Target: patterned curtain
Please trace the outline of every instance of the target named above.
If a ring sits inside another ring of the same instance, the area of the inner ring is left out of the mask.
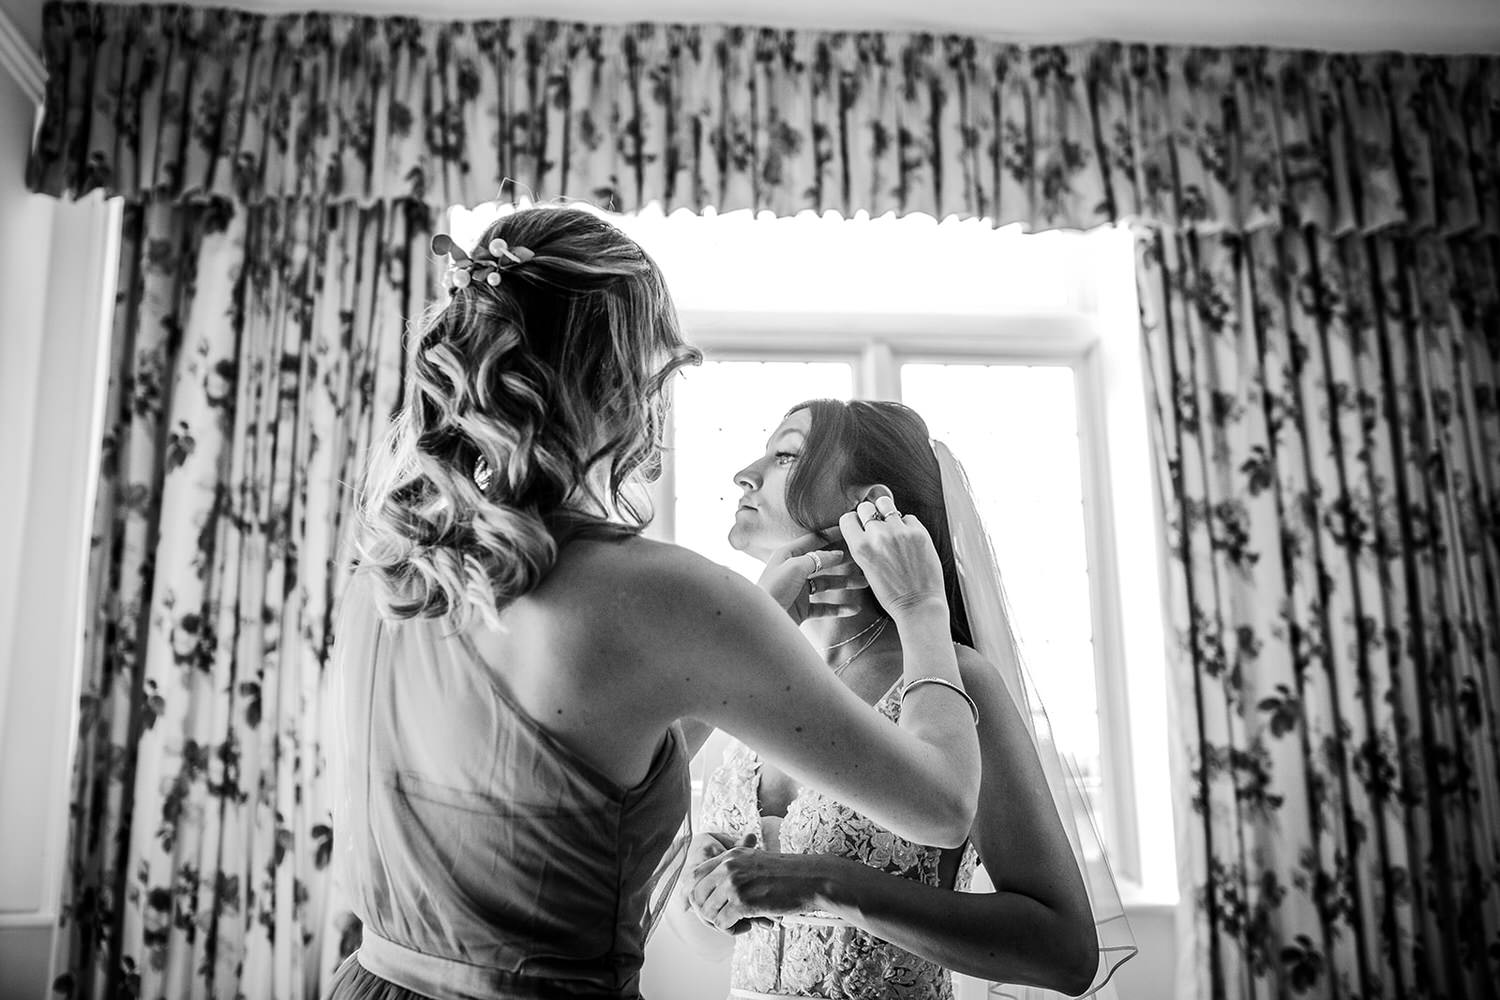
[[[505,20],[466,22],[52,2],[45,10],[46,109],[29,164],[33,188],[62,197],[101,188],[128,201],[105,460],[90,585],[91,622],[59,964],[64,993],[313,995],[336,943],[319,939],[330,831],[320,774],[319,697],[340,545],[359,453],[399,397],[402,325],[426,297],[424,241],[441,210],[523,190],[630,210],[640,207],[950,213],[1047,230],[1131,219],[1141,226],[1139,277],[1167,547],[1182,801],[1183,879],[1197,960],[1181,996],[1481,996],[1500,979],[1500,733],[1497,729],[1500,307],[1500,59],[1092,44],[1024,47],[957,35]]]
[[[1139,264],[1168,528],[1171,618],[1179,634],[1173,673],[1190,768],[1184,886],[1192,892],[1196,977],[1181,994],[1205,998],[1316,997],[1475,998],[1492,996],[1500,976],[1500,460],[1500,241],[1493,236],[1353,232],[1334,237],[1315,229],[1286,228],[1233,236],[1155,235],[1141,245]]]
[[[427,295],[427,211],[266,203],[252,208],[216,201],[204,205],[126,204],[102,461],[89,576],[89,620],[56,991],[65,996],[315,996],[324,967],[319,951],[332,835],[320,750],[322,687],[343,537],[363,451],[400,398],[403,316],[413,315]]]
[[[1330,229],[1391,219],[1423,227],[1479,218],[1490,232],[1500,225],[1499,57],[1344,56],[1284,50],[1184,48],[1110,43],[1027,47],[953,35],[640,24],[607,26],[524,20],[457,22],[315,14],[272,16],[206,8],[51,2],[44,10],[44,58],[49,74],[45,116],[30,162],[33,188],[58,195],[98,188],[132,197],[221,198],[251,204],[276,197],[379,204],[414,199],[436,210],[511,196],[513,180],[542,198],[566,196],[629,212],[653,200],[671,208],[920,212],[1025,223],[1030,229],[1085,228],[1127,217],[1179,228],[1244,231],[1280,224],[1283,205],[1295,204],[1304,222]],[[1391,155],[1398,133],[1405,157],[1401,179]]]

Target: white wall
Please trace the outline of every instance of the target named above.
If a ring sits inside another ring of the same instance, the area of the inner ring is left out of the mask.
[[[0,967],[0,997],[42,996],[52,922],[42,914],[41,887],[27,877],[38,870],[40,847],[16,827],[38,803],[30,794],[12,804],[13,787],[26,777],[20,765],[36,762],[36,754],[16,754],[2,737],[20,730],[32,692],[41,670],[17,670],[14,654],[28,483],[34,448],[33,440],[44,313],[43,297],[23,292],[44,286],[51,229],[51,202],[27,195],[23,181],[24,160],[14,152],[26,149],[36,105],[13,76],[0,70],[0,147],[9,154],[0,159],[0,334],[0,469],[6,470],[4,486],[0,486],[0,804]],[[32,739],[47,734],[30,732]]]
[[[43,997],[49,993],[48,969],[66,830],[66,795],[81,610],[80,598],[87,534],[91,461],[97,436],[95,399],[100,367],[102,295],[107,293],[100,266],[111,247],[108,212],[98,198],[65,205],[27,192],[23,172],[40,92],[40,66],[25,57],[6,21],[0,21],[0,190],[0,471],[0,819],[0,997]]]

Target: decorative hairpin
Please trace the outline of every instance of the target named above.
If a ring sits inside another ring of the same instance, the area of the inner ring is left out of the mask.
[[[528,248],[518,246],[512,247],[502,238],[493,238],[487,246],[491,259],[473,259],[444,232],[432,236],[431,245],[433,253],[447,255],[451,262],[445,273],[443,280],[444,287],[453,290],[460,290],[468,287],[472,280],[481,280],[492,287],[498,287],[502,280],[502,268],[508,264],[515,265],[524,264],[536,255]]]

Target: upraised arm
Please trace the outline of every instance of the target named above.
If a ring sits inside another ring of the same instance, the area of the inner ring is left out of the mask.
[[[932,684],[909,698],[899,727],[891,725],[842,685],[827,669],[783,611],[766,594],[726,569],[677,549],[636,597],[647,605],[641,613],[659,624],[652,650],[674,712],[728,730],[801,783],[817,787],[911,840],[952,847],[968,838],[979,787],[979,751],[970,709],[961,697]],[[948,614],[939,592],[937,600],[913,590],[908,600],[887,605],[903,642],[907,677],[942,676],[959,683],[956,658],[948,633]]]

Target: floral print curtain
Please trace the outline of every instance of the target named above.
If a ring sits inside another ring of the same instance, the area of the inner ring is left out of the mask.
[[[88,631],[55,991],[61,996],[317,996],[337,934],[323,935],[332,834],[323,768],[323,683],[354,487],[365,451],[401,392],[403,317],[416,314],[429,292],[425,207],[331,207],[275,201],[252,207],[154,201],[126,203],[100,477],[87,596]]]
[[[1420,229],[1500,225],[1500,180],[1494,107],[1500,99],[1500,57],[1343,56],[1294,51],[1099,44],[1024,47],[964,36],[642,24],[608,26],[527,20],[448,22],[317,14],[272,16],[200,7],[53,3],[45,7],[46,114],[31,161],[33,188],[58,195],[101,187],[131,197],[186,199],[424,202],[434,210],[510,197],[516,184],[540,198],[566,196],[627,212],[654,200],[668,208],[925,212],[1024,223],[1030,228],[1086,228],[1125,217],[1178,228],[1241,231],[1278,226],[1289,204],[1304,223],[1332,231],[1405,222]]]
[[[319,739],[322,683],[359,454],[400,398],[402,330],[434,286],[424,243],[443,209],[526,193],[579,198],[626,212],[655,200],[666,206],[955,214],[1046,230],[1131,220],[1140,226],[1139,283],[1168,567],[1186,922],[1196,951],[1181,997],[1481,996],[1500,972],[1500,739],[1496,719],[1500,454],[1496,357],[1500,342],[1500,59],[1124,45],[1019,46],[955,35],[506,20],[463,22],[54,2],[45,9],[46,108],[29,164],[34,189],[65,197],[100,188],[127,201],[102,480],[90,577],[90,628],[58,968],[60,994],[313,996],[339,950],[325,865],[331,837]]]
[[[1332,236],[1313,228],[1284,228],[1241,235],[1154,234],[1140,244],[1139,264],[1162,496],[1166,498],[1178,735],[1189,754],[1178,797],[1189,852],[1178,860],[1191,910],[1194,979],[1179,994],[1206,998],[1317,997],[1468,998],[1489,996],[1500,976],[1500,492],[1500,242],[1493,235],[1380,232]]]

